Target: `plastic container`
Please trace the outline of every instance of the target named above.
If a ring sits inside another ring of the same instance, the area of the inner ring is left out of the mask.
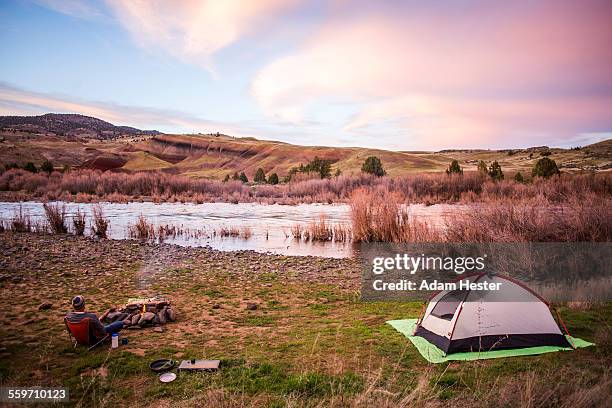
[[[111,348],[116,349],[114,348],[118,348],[119,342],[119,337],[118,333],[113,333],[111,337]]]

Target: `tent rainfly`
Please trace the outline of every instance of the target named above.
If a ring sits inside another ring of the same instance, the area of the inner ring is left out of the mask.
[[[573,347],[560,329],[550,311],[548,303],[537,294],[520,282],[506,276],[498,275],[490,276],[484,273],[461,278],[473,282],[501,283],[500,290],[463,290],[441,291],[432,297],[424,313],[417,322],[414,335],[424,338],[447,354],[459,352],[468,352],[543,346]]]

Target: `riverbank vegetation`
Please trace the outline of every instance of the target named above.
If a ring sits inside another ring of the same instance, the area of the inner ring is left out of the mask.
[[[403,203],[422,203],[426,204],[480,202],[493,201],[502,199],[521,200],[542,197],[551,202],[564,203],[573,197],[580,198],[590,195],[603,196],[612,196],[612,173],[563,174],[551,177],[534,177],[526,182],[523,176],[499,178],[501,169],[495,167],[494,172],[499,181],[480,171],[446,174],[435,174],[425,173],[399,177],[379,177],[370,174],[344,175],[324,179],[304,177],[307,173],[298,173],[291,182],[276,185],[264,184],[249,185],[233,180],[225,182],[191,178],[163,173],[119,173],[90,170],[75,170],[63,173],[32,173],[19,169],[11,169],[0,175],[0,199],[12,201],[35,200],[47,201],[56,200],[80,202],[110,201],[115,202],[142,201],[165,202],[254,202],[288,204],[349,202],[353,192],[361,188],[382,189],[397,194]]]

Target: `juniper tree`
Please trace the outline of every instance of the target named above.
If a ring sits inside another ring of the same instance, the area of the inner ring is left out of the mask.
[[[547,157],[543,157],[537,161],[532,171],[532,177],[542,177],[546,178],[550,177],[554,175],[559,175],[560,172],[555,161]]]
[[[361,171],[365,173],[372,174],[378,177],[382,177],[386,174],[381,161],[378,157],[374,156],[369,156],[365,161],[362,166]]]
[[[264,170],[262,168],[258,168],[254,177],[254,182],[259,183],[266,183],[266,179]]]
[[[488,174],[493,180],[498,181],[503,180],[504,176],[501,167],[497,161],[494,161],[490,166],[488,172]]]
[[[460,166],[458,161],[453,159],[445,173],[449,174],[447,175],[456,174],[463,174],[463,170]]]
[[[268,183],[274,185],[278,184],[279,182],[279,178],[277,174],[278,173],[272,173],[268,178]]]

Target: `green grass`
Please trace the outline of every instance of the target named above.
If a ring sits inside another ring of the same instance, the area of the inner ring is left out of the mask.
[[[523,357],[432,365],[427,363],[405,337],[386,324],[387,320],[418,317],[422,304],[417,302],[361,302],[355,289],[342,289],[329,278],[314,280],[282,272],[274,273],[273,287],[250,272],[251,256],[273,268],[281,270],[276,261],[295,262],[286,270],[295,272],[305,261],[321,265],[319,260],[225,254],[214,254],[232,268],[232,279],[225,271],[210,266],[210,253],[193,257],[189,273],[176,273],[175,268],[168,268],[169,279],[149,289],[152,293],[163,293],[171,298],[179,313],[179,321],[168,325],[165,333],[154,333],[150,329],[124,331],[122,335],[129,338],[129,345],[109,352],[106,345],[91,352],[81,348],[73,349],[61,324],[64,298],[69,300],[74,288],[58,281],[60,273],[74,273],[72,264],[82,258],[95,272],[104,270],[132,247],[113,243],[112,260],[89,255],[95,247],[77,252],[68,263],[60,263],[52,270],[16,289],[12,284],[0,281],[0,293],[11,312],[0,316],[0,341],[5,350],[0,353],[0,382],[16,384],[68,385],[75,404],[81,399],[83,406],[115,405],[155,405],[162,397],[172,401],[169,405],[306,406],[350,406],[361,400],[363,406],[395,406],[417,389],[407,406],[450,405],[493,406],[497,394],[518,395],[534,389],[533,399],[541,406],[553,405],[537,400],[543,387],[554,390],[555,394],[569,401],[590,389],[595,394],[608,383],[610,362],[609,329],[612,318],[612,304],[600,305],[584,310],[561,307],[560,311],[571,334],[596,342],[597,346],[570,352]],[[90,300],[92,309],[99,310],[143,293],[135,286],[138,261],[132,261],[113,276],[80,277],[79,283],[85,296],[95,287],[101,292]],[[160,385],[156,374],[148,369],[149,362],[158,358],[214,358],[223,361],[219,372],[209,374],[181,373],[174,383]],[[37,312],[36,307],[41,299],[53,299],[54,309],[44,313]],[[43,258],[55,254],[48,244],[39,246]],[[20,324],[33,312],[39,322],[27,325]],[[246,302],[258,303],[258,310],[245,310]],[[215,302],[223,303],[220,309],[211,309]]]

